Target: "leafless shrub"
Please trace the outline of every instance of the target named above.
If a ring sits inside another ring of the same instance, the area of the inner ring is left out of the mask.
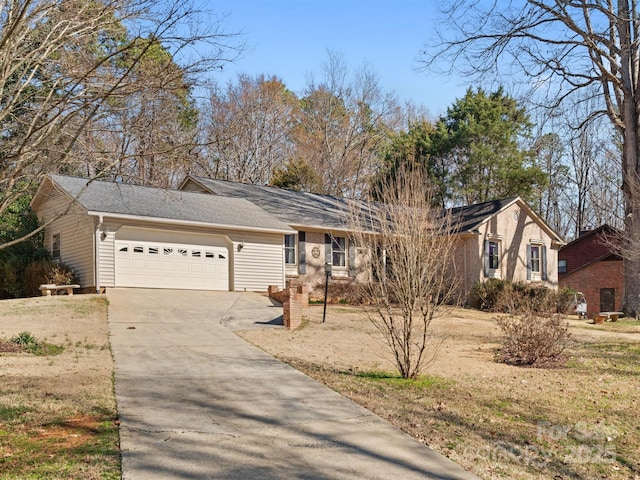
[[[450,217],[446,215],[438,208],[433,207],[431,188],[419,171],[400,171],[395,178],[382,185],[376,196],[381,202],[364,208],[361,204],[355,204],[351,216],[351,240],[369,259],[370,269],[359,283],[365,301],[365,311],[373,324],[380,331],[393,354],[399,373],[406,378],[415,378],[434,357],[439,342],[430,329],[431,320],[444,307],[456,301],[459,290],[453,270],[453,260],[455,241]]]
[[[351,282],[345,283],[337,282],[330,280],[328,287],[327,300],[329,304],[337,304],[360,305],[367,304],[367,298],[364,294],[363,290]],[[324,295],[325,283],[321,282],[313,286],[310,297],[315,301],[324,300]]]
[[[72,269],[64,264],[46,260],[31,263],[26,267],[24,277],[24,290],[27,296],[36,296],[40,294],[39,287],[42,284],[71,285],[77,282],[77,278]]]
[[[543,368],[562,367],[566,360],[564,353],[570,339],[567,322],[563,321],[560,315],[553,315],[545,317],[531,314],[527,314],[515,317],[509,316],[498,317],[497,321],[504,335],[501,347],[497,354],[498,361],[512,365]]]

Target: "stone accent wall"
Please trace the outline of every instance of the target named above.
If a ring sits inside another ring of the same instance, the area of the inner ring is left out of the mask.
[[[283,322],[286,327],[291,330],[298,328],[301,324],[302,320],[302,310],[307,307],[309,303],[309,287],[305,285],[298,285],[292,281],[288,281],[287,286],[284,290],[280,290],[277,286],[268,286],[268,293],[269,297],[283,304]]]

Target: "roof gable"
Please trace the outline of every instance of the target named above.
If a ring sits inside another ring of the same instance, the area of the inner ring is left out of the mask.
[[[620,232],[607,224],[604,224],[599,227],[582,234],[567,244],[559,251],[558,258],[565,261],[567,271],[560,277],[564,277],[583,267],[612,254],[616,254],[616,244],[620,239]]]
[[[117,216],[131,216],[159,221],[165,219],[188,223],[198,223],[233,228],[283,232],[287,233],[292,231],[287,225],[252,203],[242,198],[232,198],[189,192],[86,179],[82,178],[57,175],[51,175],[50,180],[55,188],[62,191],[72,199],[76,198],[78,203],[90,213]]]

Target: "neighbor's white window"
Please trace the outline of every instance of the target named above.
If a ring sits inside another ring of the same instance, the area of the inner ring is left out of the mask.
[[[558,273],[567,273],[567,261],[565,260],[558,260]]]
[[[346,249],[347,245],[346,241],[346,237],[332,237],[332,265],[335,267],[346,267]]]
[[[290,265],[294,265],[297,263],[296,258],[297,258],[296,251],[296,237],[295,233],[290,235],[285,235],[284,242],[285,264]]]
[[[52,259],[55,261],[59,261],[61,258],[61,233],[57,233],[52,235],[52,249],[51,251],[52,255]]]

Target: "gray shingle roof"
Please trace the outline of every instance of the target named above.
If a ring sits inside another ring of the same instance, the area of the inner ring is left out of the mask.
[[[456,226],[458,232],[470,232],[486,220],[516,201],[519,197],[512,197],[504,199],[494,200],[466,206],[451,208],[449,211],[451,215],[452,224]]]
[[[198,222],[234,228],[242,228],[288,232],[293,232],[287,225],[256,205],[242,198],[235,198],[190,192],[180,191],[94,180],[87,185],[88,179],[57,175],[52,175],[51,180],[73,198],[79,195],[78,201],[86,210],[105,214],[128,215],[158,219],[168,219],[189,222]],[[86,185],[86,190],[82,191]]]
[[[329,229],[346,229],[349,223],[348,219],[349,201],[342,198],[283,189],[275,187],[253,185],[221,180],[191,176],[192,179],[213,193],[221,195],[245,198],[271,213],[282,221],[292,226],[323,227]],[[497,200],[450,209],[454,233],[470,232],[486,220],[507,206],[516,201],[518,196],[505,199]]]
[[[347,229],[349,222],[349,201],[343,198],[284,189],[276,187],[254,185],[192,176],[191,178],[214,194],[246,199],[262,208],[283,222],[293,226],[300,226],[330,229]]]

